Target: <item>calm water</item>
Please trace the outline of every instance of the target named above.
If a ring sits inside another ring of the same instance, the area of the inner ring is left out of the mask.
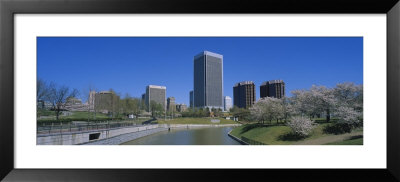
[[[141,138],[124,143],[121,145],[239,145],[241,144],[231,138],[227,135],[230,130],[232,130],[232,127],[217,127],[215,128],[211,128],[189,129],[171,129],[171,131],[166,131],[151,135]]]

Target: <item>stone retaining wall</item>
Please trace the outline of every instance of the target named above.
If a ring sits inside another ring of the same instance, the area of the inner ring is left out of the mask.
[[[130,133],[148,130],[151,129],[159,128],[159,126],[157,125],[145,125],[143,126],[135,126],[120,128],[109,129],[105,129],[93,131],[89,131],[69,133],[62,133],[43,135],[37,136],[37,145],[71,145],[80,144],[84,143],[91,142],[89,139],[91,134],[99,134],[98,138],[92,141],[105,139],[125,134]]]

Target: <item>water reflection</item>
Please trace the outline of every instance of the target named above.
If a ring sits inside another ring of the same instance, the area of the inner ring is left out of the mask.
[[[166,131],[155,134],[134,140],[121,144],[124,145],[241,145],[239,143],[228,136],[227,134],[233,127],[216,127],[214,128],[210,128],[188,129],[173,129],[170,131]]]

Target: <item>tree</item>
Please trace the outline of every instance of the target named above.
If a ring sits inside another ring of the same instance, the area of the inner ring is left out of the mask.
[[[317,86],[313,85],[310,90],[313,100],[315,104],[316,108],[315,112],[318,113],[326,112],[326,121],[328,122],[330,121],[330,117],[331,111],[335,108],[336,104],[337,103],[332,89],[328,89],[327,87],[323,86]]]
[[[306,90],[294,90],[293,92],[292,90],[293,97],[289,100],[291,100],[292,114],[302,115],[304,114],[310,116],[310,119],[313,115],[317,114],[318,111],[315,99],[310,91]]]
[[[88,120],[88,122],[93,114],[93,118],[94,120],[96,117],[96,111],[94,106],[95,102],[94,103],[95,97],[95,90],[96,90],[93,85],[89,85],[88,87],[83,89],[81,93],[81,96],[82,100],[86,100],[87,102]],[[93,110],[93,113],[92,112]]]
[[[291,99],[287,97],[283,97],[282,99],[281,97],[281,101],[283,106],[284,122],[286,122],[289,116],[293,115],[297,112],[295,112],[296,109],[293,103],[292,99]]]
[[[57,86],[56,84],[52,83],[50,83],[49,88],[49,92],[47,100],[48,100],[52,103],[56,116],[56,120],[60,119],[59,118],[59,115],[64,108],[66,103],[66,100],[71,97],[75,97],[78,93],[79,92],[75,89],[71,90],[66,86]]]
[[[350,107],[343,106],[339,106],[341,107],[338,107],[336,115],[337,116],[339,120],[337,121],[340,123],[347,124],[352,126],[356,125],[362,121],[360,119],[361,113]]]
[[[239,118],[239,120],[247,120],[251,119],[250,116],[250,110],[245,108],[240,108],[236,106],[235,105],[232,109],[231,107],[231,111],[233,115],[233,116]]]
[[[152,117],[160,116],[161,114],[162,112],[163,114],[164,109],[162,105],[162,104],[156,102],[152,100],[150,102],[150,108],[152,115]]]
[[[264,121],[270,121],[271,124],[272,120],[277,120],[284,118],[284,107],[281,100],[276,98],[268,97],[264,98],[263,98],[258,101],[250,108],[250,112],[254,118],[256,120],[259,122],[264,123]]]
[[[37,107],[37,117],[40,117],[41,112],[39,111],[42,109],[44,109],[45,103],[47,100],[49,93],[49,86],[46,82],[39,78],[37,80],[37,91],[36,89],[37,93],[36,97]]]
[[[141,112],[141,103],[140,99],[131,97],[129,94],[126,94],[124,99],[121,100],[121,108],[123,113],[128,115],[130,114],[134,114],[132,115],[138,116]]]
[[[363,86],[361,85],[355,85],[354,83],[348,82],[344,82],[346,83],[341,83],[337,84],[333,91],[333,93],[336,99],[337,99],[337,103],[338,107],[340,106],[344,106],[352,108],[357,111],[362,112],[363,104]]]
[[[43,100],[42,101],[48,98],[49,90],[49,86],[46,82],[39,78],[37,80],[37,101]]]
[[[115,93],[116,92],[112,89],[110,89],[111,95],[111,104],[110,108],[111,114],[111,118],[113,119],[118,117],[121,110],[120,109],[120,98],[119,94]]]
[[[299,136],[303,136],[302,137],[309,135],[314,127],[313,125],[314,123],[313,121],[305,117],[295,116],[296,117],[292,117],[290,122],[287,123],[287,127],[288,125],[292,130],[293,133]]]

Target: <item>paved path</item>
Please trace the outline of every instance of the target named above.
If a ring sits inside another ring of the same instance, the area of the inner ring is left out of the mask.
[[[150,129],[142,131],[124,134],[113,137],[95,141],[87,143],[81,144],[84,145],[118,145],[132,140],[146,136],[157,133],[162,131],[166,131],[168,129],[166,128],[153,128],[155,129]]]
[[[363,132],[361,130],[360,132],[348,133],[340,135],[335,135],[327,136],[319,138],[293,143],[295,145],[320,145],[334,142],[338,142],[343,141],[349,139],[354,136],[364,135],[363,134]]]

